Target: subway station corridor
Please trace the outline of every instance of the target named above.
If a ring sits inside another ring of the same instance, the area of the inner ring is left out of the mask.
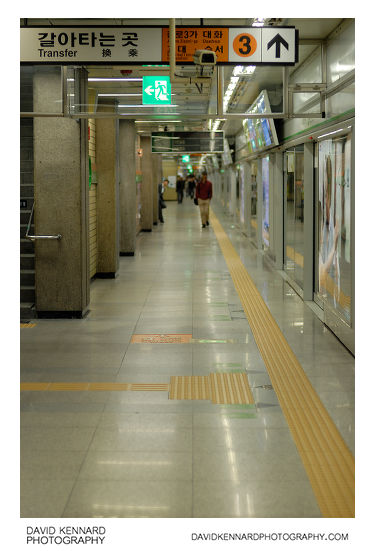
[[[168,201],[163,223],[138,235],[135,257],[121,257],[117,279],[96,279],[91,282],[89,311],[85,319],[33,320],[21,327],[21,517],[86,518],[167,517],[165,518],[304,517],[340,516],[327,508],[322,488],[327,477],[315,449],[321,446],[321,455],[327,457],[325,444],[332,452],[333,471],[344,473],[354,453],[354,358],[310,308],[242,233],[238,225],[214,201],[210,227],[202,229],[198,209],[189,198],[180,203]],[[265,303],[256,305],[260,312],[267,307],[302,369],[283,359],[284,374],[269,373],[267,363],[275,360],[260,351],[261,339],[275,340],[273,325],[253,332],[247,316],[259,317],[254,305],[246,309],[225,258],[224,233],[230,241]],[[212,380],[225,387],[229,380],[236,382],[243,373],[249,392],[239,390],[240,399],[213,399]],[[320,429],[328,434],[310,438],[306,449],[299,438],[299,421],[306,412],[312,423],[321,415]],[[182,387],[192,383],[182,377],[196,377],[197,385],[212,384],[204,400],[200,390],[187,395]],[[316,414],[304,408],[301,395],[316,406]],[[338,479],[334,484],[345,494],[345,484]],[[173,395],[172,383],[179,377],[180,386]],[[344,509],[341,516],[353,516]],[[310,385],[316,393],[311,400]],[[337,498],[339,508],[344,499]]]

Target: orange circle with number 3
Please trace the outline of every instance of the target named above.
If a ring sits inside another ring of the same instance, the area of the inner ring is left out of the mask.
[[[254,36],[246,33],[241,33],[234,38],[233,43],[233,49],[236,55],[244,57],[248,57],[254,54],[257,48],[257,42]]]

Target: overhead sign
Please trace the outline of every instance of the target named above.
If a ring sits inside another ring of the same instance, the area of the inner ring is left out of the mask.
[[[267,64],[294,65],[298,60],[298,31],[293,27],[273,27],[176,27],[176,64],[192,63],[195,50],[210,50],[216,53],[218,65],[223,64]],[[169,28],[164,28],[162,40],[162,62],[169,62]]]
[[[20,29],[20,62],[51,63],[82,63],[86,64],[95,63],[118,63],[127,64],[131,63],[160,62],[161,58],[161,28],[153,27],[119,27],[29,27]]]
[[[224,146],[224,135],[223,131],[219,131],[213,132],[209,131],[205,132],[153,132],[151,136],[152,138],[152,153],[222,153]]]
[[[171,105],[171,91],[170,76],[143,76],[143,86],[142,103],[145,105]]]
[[[51,27],[21,27],[20,32],[21,45],[20,52],[21,63],[53,63],[96,64],[100,63],[115,64],[160,64],[169,62],[169,27],[137,27],[78,27],[74,26],[64,27]],[[215,52],[218,64],[269,64],[292,65],[298,61],[298,31],[293,27],[180,27],[176,26],[176,64],[193,64],[193,55],[196,50],[209,50]]]

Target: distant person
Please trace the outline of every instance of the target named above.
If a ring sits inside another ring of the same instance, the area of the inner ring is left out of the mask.
[[[202,224],[202,229],[209,225],[209,207],[212,196],[212,183],[207,180],[207,172],[202,173],[201,181],[198,182],[196,188],[196,197],[198,201],[198,205],[200,209],[201,220]]]
[[[177,178],[176,187],[178,203],[182,203],[183,199],[183,195],[185,184],[185,182],[183,178],[182,178],[179,174]]]
[[[194,198],[194,194],[196,186],[196,181],[194,175],[190,175],[188,178],[188,184],[187,195],[192,199]]]
[[[168,179],[164,179],[163,182],[159,183],[158,188],[159,199],[158,203],[158,207],[159,221],[164,224],[163,211],[162,213],[163,208],[167,208],[163,197],[164,190],[166,186],[167,187],[169,182]]]

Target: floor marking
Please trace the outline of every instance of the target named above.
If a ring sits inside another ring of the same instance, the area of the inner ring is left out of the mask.
[[[20,326],[22,328],[32,328],[36,326],[36,323],[32,323],[30,322],[22,323],[21,321]]]
[[[256,342],[267,369],[272,384],[306,470],[323,516],[333,518],[354,518],[355,508],[354,458],[329,415],[266,305],[219,221],[211,210],[211,222],[245,312]]]
[[[254,404],[254,399],[249,384],[246,373],[211,373],[207,376],[177,376],[171,377],[171,386],[169,395],[169,399],[174,400],[210,400],[214,404]]]
[[[58,383],[21,383],[21,391],[67,391],[71,392],[78,391],[169,391],[170,387],[169,383],[90,383],[64,383],[60,382]]]
[[[39,382],[31,383],[20,383],[21,391],[75,392],[90,391],[142,391],[169,392],[169,400],[210,400],[214,404],[254,404],[253,398],[246,373],[241,373],[212,373],[207,376],[170,376],[170,383],[89,383],[55,382],[43,383]]]
[[[190,343],[192,338],[192,334],[134,334],[131,339],[131,343],[146,343],[150,344],[159,343],[178,344],[183,343]]]

